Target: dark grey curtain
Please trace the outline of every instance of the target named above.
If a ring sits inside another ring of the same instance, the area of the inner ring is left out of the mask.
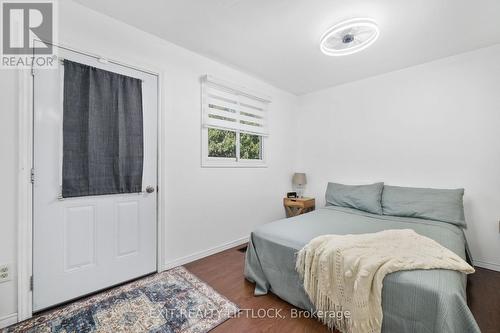
[[[142,85],[140,80],[66,60],[64,64],[63,140],[63,170],[62,193],[63,197],[75,197],[80,196],[138,192],[142,191],[143,155],[143,130]]]

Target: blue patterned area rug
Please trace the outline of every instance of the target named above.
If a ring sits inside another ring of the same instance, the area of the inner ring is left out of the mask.
[[[111,333],[202,333],[207,332],[239,312],[238,307],[192,274],[183,267],[178,267],[171,270],[150,276],[70,304],[60,308],[42,314],[3,330],[9,333],[50,333],[54,332],[65,333],[100,332]]]

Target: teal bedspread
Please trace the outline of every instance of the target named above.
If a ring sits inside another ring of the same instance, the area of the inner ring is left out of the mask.
[[[314,310],[303,288],[302,283],[295,269],[296,253],[312,239],[319,235],[330,234],[353,234],[370,233],[390,229],[412,229],[422,235],[433,239],[465,259],[467,248],[466,240],[462,229],[449,223],[420,219],[378,215],[363,212],[348,208],[329,206],[310,213],[291,218],[281,220],[261,226],[252,232],[246,256],[245,277],[256,284],[255,295],[262,295],[270,291],[291,304],[306,310]],[[384,279],[382,295],[383,321],[382,331],[386,333],[426,332],[443,333],[469,333],[480,332],[466,301],[466,275],[455,271],[436,269],[438,270],[417,270],[396,272],[388,275]]]

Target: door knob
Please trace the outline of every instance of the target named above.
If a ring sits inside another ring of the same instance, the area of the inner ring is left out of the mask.
[[[147,186],[146,188],[146,192],[149,193],[153,193],[155,190],[153,186]]]

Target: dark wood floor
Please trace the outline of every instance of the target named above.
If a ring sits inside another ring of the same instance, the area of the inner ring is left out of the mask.
[[[220,293],[239,305],[243,309],[271,309],[270,314],[279,310],[280,314],[288,318],[282,319],[255,318],[260,316],[256,312],[253,317],[244,315],[228,320],[213,330],[214,333],[231,332],[284,332],[288,333],[329,332],[326,328],[314,319],[300,318],[290,318],[290,312],[293,307],[272,294],[257,297],[253,296],[254,285],[243,278],[244,253],[234,248],[188,264],[185,267],[210,285]],[[477,268],[475,273],[469,276],[468,289],[468,303],[483,333],[500,333],[500,272]]]

